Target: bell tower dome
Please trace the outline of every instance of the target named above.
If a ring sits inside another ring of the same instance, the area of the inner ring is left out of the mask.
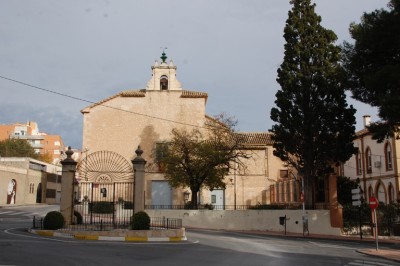
[[[146,90],[170,91],[171,90],[182,90],[181,84],[176,78],[176,71],[177,67],[173,63],[171,59],[169,63],[166,62],[167,58],[164,50],[161,57],[160,57],[162,61],[160,63],[156,60],[153,66],[151,67],[152,71],[152,76],[149,82],[147,83]]]

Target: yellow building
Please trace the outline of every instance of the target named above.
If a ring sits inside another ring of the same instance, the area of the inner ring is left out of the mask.
[[[343,166],[343,175],[349,177],[353,180],[359,180],[361,189],[363,190],[364,198],[368,201],[369,197],[375,196],[379,201],[386,204],[400,201],[400,183],[399,170],[400,158],[399,154],[400,148],[400,140],[393,137],[385,139],[382,143],[378,143],[376,140],[372,139],[372,134],[368,131],[367,127],[370,123],[370,116],[366,115],[364,119],[365,128],[356,133],[357,138],[354,141],[354,146],[358,148],[358,153],[352,156]]]

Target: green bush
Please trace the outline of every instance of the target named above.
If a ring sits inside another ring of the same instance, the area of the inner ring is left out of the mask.
[[[129,201],[124,201],[123,205],[123,209],[134,209],[134,205],[133,202]]]
[[[105,214],[113,213],[113,203],[111,202],[105,202],[97,201],[99,202],[94,202],[90,203],[90,211],[94,213],[98,213]]]
[[[131,217],[131,229],[134,230],[149,230],[150,228],[150,219],[149,215],[145,212],[144,211],[140,211],[136,213]]]
[[[56,211],[52,211],[48,213],[47,213],[43,221],[43,228],[46,230],[57,230],[63,227],[64,223],[64,218],[62,214],[60,212]]]
[[[83,218],[81,214],[79,212],[75,211],[74,212],[74,213],[76,224],[82,224],[83,222]]]

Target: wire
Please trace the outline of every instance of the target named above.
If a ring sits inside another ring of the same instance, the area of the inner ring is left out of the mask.
[[[365,173],[368,175],[378,175],[379,173],[380,177],[383,173],[384,172],[389,172],[387,171],[382,171],[380,172],[372,171],[369,173]],[[357,168],[346,164],[343,164],[343,166],[348,168],[350,169],[357,170]],[[365,171],[363,168],[362,171]],[[388,170],[391,171],[393,170]]]
[[[84,102],[92,104],[97,104],[101,106],[116,110],[125,112],[150,118],[174,123],[203,129],[208,129],[211,127],[216,127],[214,126],[200,126],[196,125],[168,119],[149,115],[122,109],[104,104],[99,104],[93,101],[88,100],[73,96],[61,93],[51,90],[47,89],[20,81],[0,75],[0,78],[32,88],[50,93],[75,100]]]

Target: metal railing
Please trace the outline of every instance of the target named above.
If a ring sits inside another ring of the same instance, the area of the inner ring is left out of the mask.
[[[161,217],[151,217],[150,227],[153,229],[161,229],[159,230],[166,229],[178,229],[182,228],[182,219],[169,218]]]
[[[302,209],[302,203],[298,203],[277,203],[267,204],[245,205],[224,205],[202,204],[198,204],[196,208],[190,205],[145,205],[145,209],[153,209],[176,210],[188,210],[192,209],[203,210],[269,210],[290,209],[295,210]],[[329,209],[332,207],[338,207],[327,203],[318,203],[313,206],[306,206],[306,210],[317,209]]]
[[[130,222],[130,218],[127,219],[125,219],[119,223],[113,223],[108,220],[101,220],[98,222],[93,223],[88,223],[76,224],[64,226],[59,230],[66,231],[109,231],[119,229],[131,229]],[[150,217],[150,229],[160,230],[167,229],[178,229],[182,228],[182,219],[171,218],[159,217]],[[32,229],[44,229],[43,222],[44,218],[40,217],[35,217],[34,215],[32,225]]]

